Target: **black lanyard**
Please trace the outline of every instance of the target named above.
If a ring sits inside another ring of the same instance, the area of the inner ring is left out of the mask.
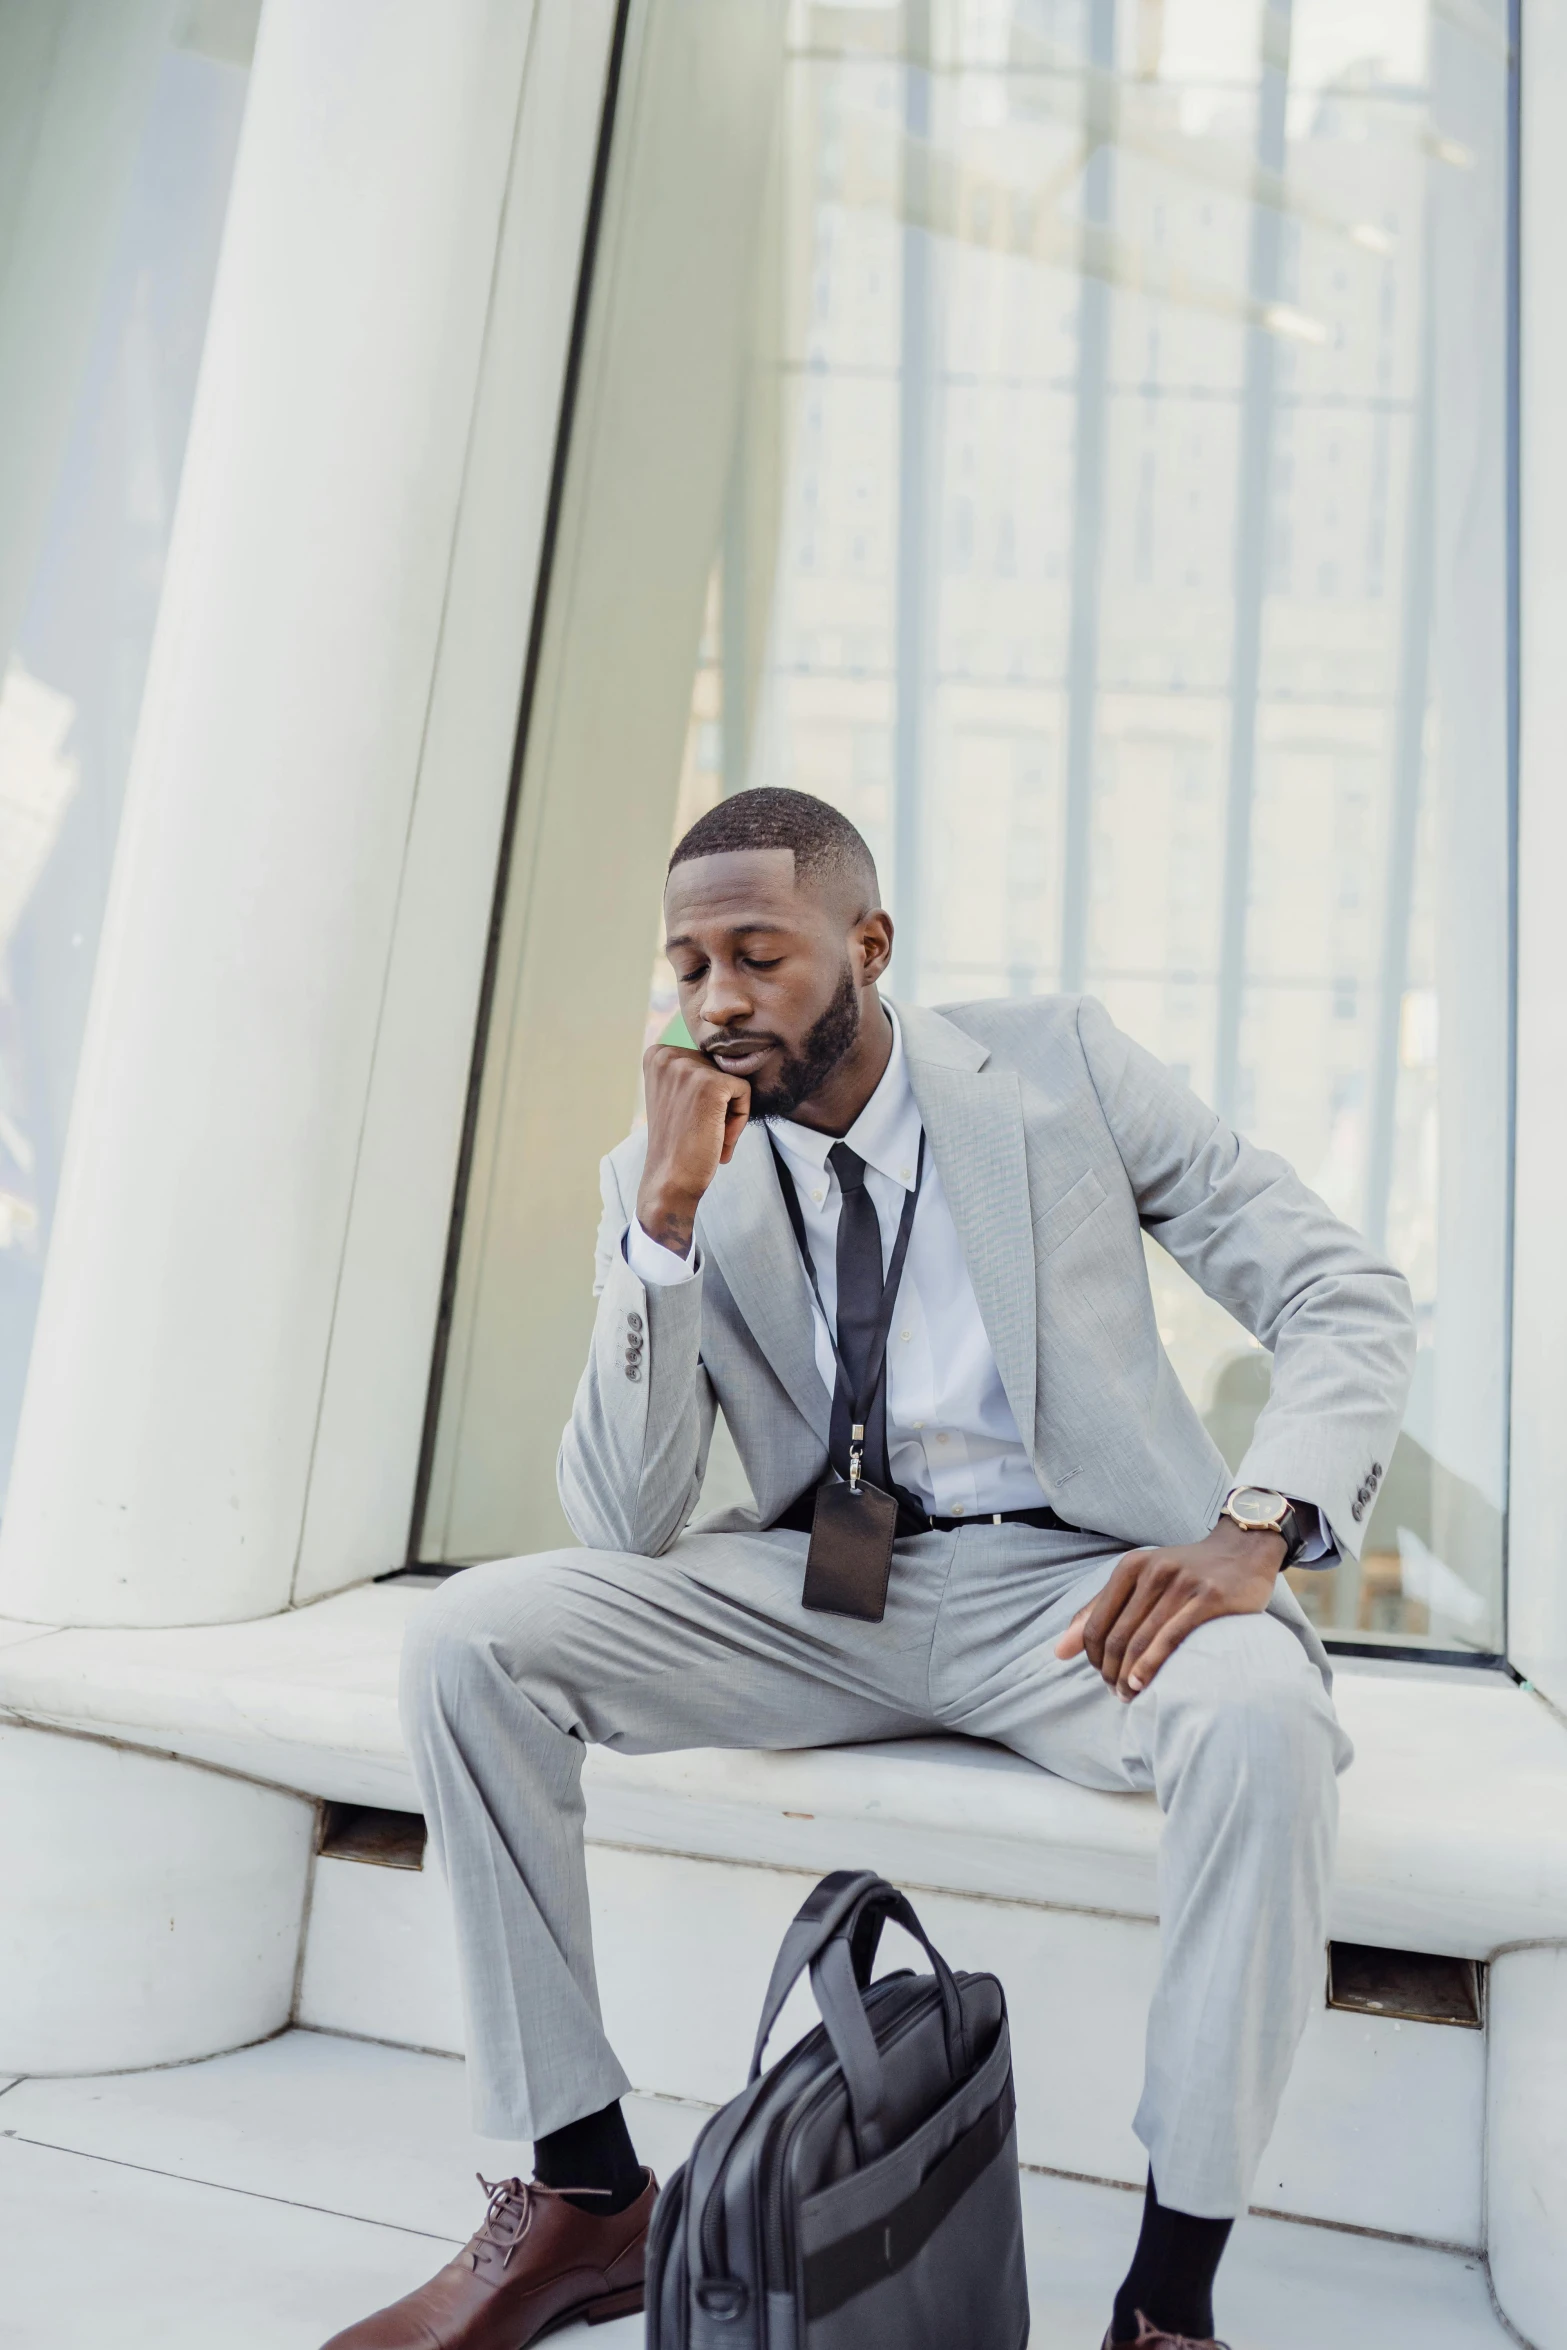
[[[786,1208],[807,1276],[826,1329],[840,1381],[850,1406],[851,1430],[848,1484],[858,1488],[866,1424],[885,1370],[886,1348],[923,1179],[927,1138],[921,1132],[915,1182],[905,1201],[886,1274],[866,1365],[864,1387],[857,1396],[851,1387],[832,1320],[826,1312],[793,1177],[771,1133],[769,1139]]]

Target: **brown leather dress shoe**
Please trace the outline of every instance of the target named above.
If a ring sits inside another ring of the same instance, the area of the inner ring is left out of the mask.
[[[1132,2343],[1123,2345],[1115,2342],[1111,2331],[1107,2330],[1102,2350],[1227,2350],[1227,2346],[1210,2338],[1199,2339],[1172,2334],[1155,2328],[1142,2312],[1137,2311],[1138,2332]]]
[[[513,2179],[495,2184],[479,2179],[490,2198],[484,2224],[459,2255],[417,2291],[333,2337],[324,2350],[524,2350],[542,2335],[581,2317],[593,2324],[643,2309],[646,2236],[658,2187],[649,2171],[643,2192],[629,2208],[611,2217],[588,2214],[563,2198],[583,2190],[558,2190]]]

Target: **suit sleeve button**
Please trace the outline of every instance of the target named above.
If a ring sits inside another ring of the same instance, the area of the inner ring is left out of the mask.
[[[627,1320],[628,1328],[633,1331],[640,1332],[644,1326],[643,1318],[640,1313],[633,1311],[628,1313]]]
[[[627,1364],[625,1374],[628,1380],[634,1383],[640,1382],[641,1376],[640,1368],[633,1364]]]

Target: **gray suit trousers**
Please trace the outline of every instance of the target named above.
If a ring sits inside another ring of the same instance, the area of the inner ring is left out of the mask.
[[[1109,1573],[1119,1549],[1092,1535],[982,1524],[898,1542],[886,1615],[877,1625],[806,1612],[799,1606],[806,1538],[794,1533],[690,1532],[659,1556],[571,1549],[477,1567],[451,1579],[414,1620],[403,1659],[403,1716],[436,1850],[452,1890],[478,2130],[501,2138],[535,2138],[603,2106],[630,2086],[603,2033],[596,1990],[583,1845],[582,1755],[589,1741],[636,1753],[688,1747],[799,1748],[949,1731],[993,1740],[1073,1782],[1110,1791],[1152,1790],[1166,1816],[1160,1859],[1161,1968],[1148,2023],[1145,2086],[1135,2122],[1163,2202],[1190,2213],[1224,2218],[1243,2210],[1320,1977],[1337,1816],[1336,1775],[1350,1760],[1316,1644],[1282,1584],[1268,1614],[1217,1620],[1191,1635],[1136,1701],[1120,1702],[1083,1658],[1059,1662],[1053,1642]],[[1008,1983],[1011,2003],[1051,1999],[1050,1983]]]

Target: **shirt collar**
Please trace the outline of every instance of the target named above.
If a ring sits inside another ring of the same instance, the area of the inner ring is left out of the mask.
[[[894,1036],[888,1063],[878,1086],[843,1139],[859,1157],[908,1191],[914,1187],[922,1125],[909,1080],[899,1020],[893,1005],[885,1003]],[[785,1119],[771,1120],[769,1130],[786,1156],[819,1171],[826,1169],[827,1156],[837,1138]]]

